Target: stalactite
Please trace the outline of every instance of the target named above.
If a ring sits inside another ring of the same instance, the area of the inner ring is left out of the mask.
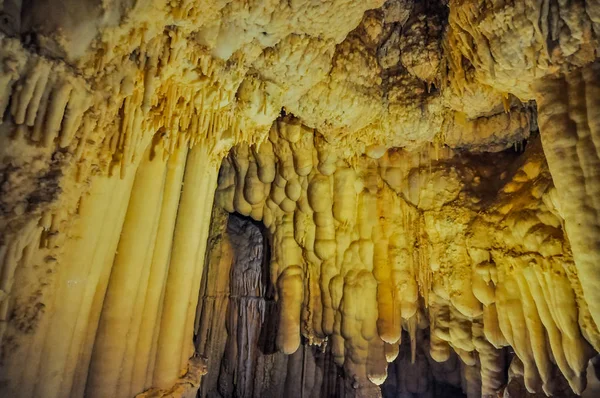
[[[132,392],[146,390],[152,386],[152,380],[155,363],[159,332],[159,320],[162,314],[162,305],[169,264],[169,260],[172,244],[172,238],[174,231],[184,171],[187,155],[187,148],[181,146],[170,156],[166,164],[166,172],[158,228],[153,252],[147,291],[145,299],[140,328],[140,336],[137,343],[136,351],[137,355],[132,380]]]
[[[539,110],[539,121],[542,140],[551,173],[558,192],[562,215],[565,220],[565,227],[573,248],[573,254],[591,315],[596,324],[600,323],[599,295],[596,285],[597,256],[599,252],[598,207],[596,191],[598,184],[598,129],[596,120],[599,67],[597,62],[581,70],[578,70],[564,77],[550,77],[539,83],[537,99]]]
[[[190,349],[195,311],[190,311],[190,305],[194,308],[199,292],[201,272],[204,260],[204,249],[208,235],[209,222],[217,176],[217,170],[211,163],[205,148],[196,145],[190,152],[187,159],[186,168],[178,214],[182,215],[177,220],[174,231],[173,245],[164,298],[159,339],[157,345],[157,356],[152,384],[160,388],[169,387],[185,370],[188,358],[193,354]],[[187,303],[184,307],[179,303]],[[190,338],[186,339],[187,334]]]
[[[340,161],[330,178],[316,170],[310,171],[305,189],[312,220],[303,216],[307,212],[305,204],[288,209],[282,200],[264,195],[252,200],[252,208],[262,205],[275,211],[276,217],[269,228],[274,249],[271,271],[278,290],[283,319],[278,326],[287,335],[300,332],[318,342],[316,331],[296,317],[301,307],[288,307],[292,290],[300,297],[304,289],[311,289],[310,279],[287,285],[280,279],[301,274],[300,267],[294,266],[298,244],[306,260],[314,255],[321,267],[322,302],[312,311],[323,314],[323,334],[329,335],[336,360],[365,387],[369,381],[379,384],[386,379],[386,360],[395,356],[384,347],[399,343],[399,332],[393,329],[402,322],[408,332],[413,361],[417,351],[417,332],[423,316],[419,308],[427,302],[431,327],[431,356],[438,361],[447,361],[451,347],[465,364],[467,395],[492,394],[502,387],[503,355],[499,348],[510,344],[524,364],[525,384],[530,391],[552,391],[551,376],[554,366],[549,359],[546,332],[551,337],[557,325],[563,334],[561,346],[571,347],[566,369],[558,357],[557,362],[575,391],[582,391],[580,380],[589,348],[566,315],[575,313],[575,293],[564,284],[568,279],[550,277],[547,264],[540,268],[527,254],[530,249],[549,254],[551,263],[565,261],[558,253],[527,236],[555,224],[555,220],[544,216],[545,204],[537,198],[539,209],[512,207],[507,216],[503,204],[516,191],[523,196],[549,178],[548,171],[542,173],[537,160],[541,149],[538,143],[529,150],[529,156],[514,173],[514,180],[506,182],[499,199],[478,215],[474,211],[458,209],[451,204],[463,188],[450,186],[440,166],[428,166],[430,183],[448,187],[439,197],[423,197],[423,185],[413,186],[411,166],[403,169],[404,178],[391,180],[387,171],[379,171],[384,177],[363,172],[362,181]],[[245,148],[234,152],[232,162],[239,166],[222,168],[220,180],[224,185],[217,190],[217,203],[224,208],[236,210],[263,187],[246,178],[235,178],[249,161],[238,158],[252,156],[252,151]],[[532,266],[558,295],[543,299],[555,303],[548,325],[542,321],[525,276]],[[506,254],[486,235],[471,237],[467,227],[498,220],[513,226],[513,231],[499,239],[515,247],[516,253]],[[289,134],[288,127],[281,121],[277,126],[278,137],[271,133],[277,168],[289,176],[294,173],[285,159],[290,155],[284,141]],[[315,242],[313,247],[302,233],[312,221],[315,226]],[[406,158],[397,156],[394,161],[384,156],[380,163],[388,170],[393,163],[406,162]],[[412,169],[421,170],[422,156],[414,157]],[[449,152],[437,162],[451,162],[455,155]],[[279,345],[285,353],[295,352],[297,341],[291,347]],[[278,173],[271,188],[271,195],[279,189]],[[466,173],[455,162],[453,172],[459,175]],[[230,196],[233,181],[237,195]],[[408,190],[408,200],[398,194]],[[338,266],[328,271],[329,261]],[[451,263],[441,257],[442,253],[452,259]],[[448,231],[462,231],[458,236]],[[295,221],[289,223],[291,211]]]
[[[149,162],[150,147],[137,170],[127,213],[111,274],[95,344],[96,349],[90,366],[91,370],[87,387],[87,394],[91,396],[98,395],[130,396],[132,366],[136,357],[135,350],[140,330],[141,310],[146,296],[152,251],[155,243],[164,186],[165,164],[161,157]],[[124,334],[128,338],[115,340],[113,336]],[[119,367],[112,366],[116,363],[121,363]]]

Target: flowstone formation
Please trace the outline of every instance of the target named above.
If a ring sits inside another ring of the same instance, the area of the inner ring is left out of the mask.
[[[600,341],[600,96],[600,1],[402,0],[2,0],[0,8],[0,397],[47,397],[344,396],[468,397],[597,396]]]
[[[238,145],[222,163],[216,201],[223,209],[262,221],[268,229],[272,248],[270,272],[280,303],[277,345],[282,352],[292,354],[299,348],[302,333],[310,344],[330,345],[334,361],[356,380],[380,385],[386,380],[388,364],[396,359],[401,344],[409,345],[415,360],[418,329],[429,328],[430,357],[439,362],[447,361],[452,349],[466,366],[475,367],[468,380],[475,395],[491,396],[505,383],[506,354],[501,350],[509,345],[521,362],[526,389],[554,394],[558,368],[575,393],[585,390],[585,368],[599,341],[598,331],[585,302],[556,201],[556,192],[538,140],[533,138],[522,153],[460,155],[451,150],[429,147],[417,153],[391,149],[377,159],[364,156],[348,159],[336,159],[318,134],[287,117],[274,124],[267,141],[254,146]],[[403,328],[409,335],[408,341],[401,341]]]

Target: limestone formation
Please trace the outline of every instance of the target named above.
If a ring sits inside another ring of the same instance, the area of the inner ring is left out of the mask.
[[[112,0],[2,0],[0,8],[0,397],[251,397],[454,397],[597,396],[600,390],[596,373],[600,343],[600,76],[600,1],[394,0]]]

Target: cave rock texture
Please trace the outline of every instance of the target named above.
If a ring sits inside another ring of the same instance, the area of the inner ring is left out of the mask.
[[[380,397],[600,397],[600,90],[600,0],[0,0],[0,398]]]

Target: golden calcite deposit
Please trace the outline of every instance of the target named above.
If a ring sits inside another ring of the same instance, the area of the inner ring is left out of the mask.
[[[600,64],[599,60],[600,8],[599,1],[349,0],[2,0],[0,10],[0,397],[85,397],[306,396],[517,397],[535,393],[559,396],[597,396],[599,384],[594,374],[600,342]]]

